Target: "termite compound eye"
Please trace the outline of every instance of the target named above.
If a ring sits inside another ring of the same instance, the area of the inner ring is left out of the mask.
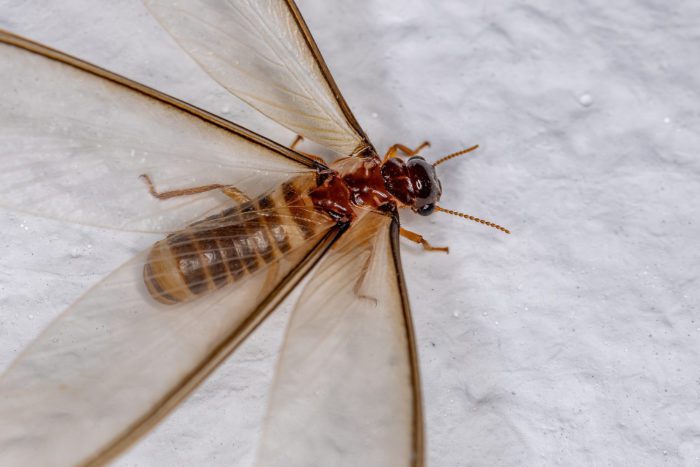
[[[435,203],[432,203],[424,205],[421,207],[416,209],[415,212],[419,214],[420,215],[425,216],[429,215],[433,213],[435,209]]]

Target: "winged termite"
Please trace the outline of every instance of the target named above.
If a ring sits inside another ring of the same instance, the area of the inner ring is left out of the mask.
[[[397,144],[380,157],[344,102],[296,6],[291,0],[235,1],[198,0],[183,2],[147,1],[147,7],[183,48],[225,88],[281,124],[343,156],[329,163],[273,142],[221,118],[139,84],[8,32],[0,32],[0,74],[3,84],[0,106],[0,205],[59,219],[121,229],[165,232],[166,237],[103,280],[63,313],[22,353],[0,379],[0,460],[7,465],[97,465],[112,459],[158,422],[226,358],[308,272],[315,270],[292,315],[273,388],[258,460],[259,465],[421,465],[424,457],[419,377],[411,319],[399,256],[399,234],[436,251],[422,236],[399,227],[398,209],[408,209],[425,216],[439,210],[499,226],[437,206],[443,191],[434,167],[468,151],[452,154],[431,164],[418,154],[428,143],[413,149]]]

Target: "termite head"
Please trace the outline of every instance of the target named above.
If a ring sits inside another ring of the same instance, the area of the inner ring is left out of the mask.
[[[433,213],[442,193],[442,187],[433,165],[420,156],[414,156],[405,161],[395,157],[388,160],[384,163],[381,170],[386,186],[390,193],[404,205],[409,207],[415,212],[421,215],[426,216]]]
[[[436,174],[435,168],[442,163],[477,149],[478,145],[448,155],[439,159],[433,163],[429,163],[422,157],[413,155],[406,162],[396,157],[392,157],[384,162],[381,169],[386,188],[400,203],[399,207],[409,207],[416,213],[426,216],[438,211],[460,217],[483,224],[509,234],[509,230],[501,226],[486,220],[475,217],[471,215],[441,207],[437,205],[442,193],[442,186]]]

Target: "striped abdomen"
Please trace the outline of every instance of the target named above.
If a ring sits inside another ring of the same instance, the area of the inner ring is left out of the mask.
[[[148,291],[154,299],[166,304],[172,304],[188,301],[204,293],[223,287],[259,270],[319,233],[328,229],[331,219],[315,210],[308,193],[316,186],[313,177],[298,177],[281,185],[271,193],[193,224],[154,244],[144,268],[144,278]]]

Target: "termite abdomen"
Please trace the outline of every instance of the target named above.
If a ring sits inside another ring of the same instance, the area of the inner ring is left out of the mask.
[[[239,209],[229,210],[173,234],[155,244],[151,250],[144,268],[144,281],[152,297],[162,303],[171,304],[186,302],[202,294],[222,287],[258,270],[263,265],[274,261],[281,253],[280,248],[273,247],[273,242],[277,242],[281,248],[288,248],[288,239],[285,230],[262,220],[253,203],[247,203]],[[275,205],[270,196],[264,204]],[[276,235],[270,235],[271,228],[275,230]]]
[[[195,223],[156,243],[151,250],[143,270],[144,280],[151,297],[164,304],[175,304],[189,301],[207,292],[215,290],[240,279],[283,257],[287,252],[328,227],[327,222],[319,222],[318,214],[311,214],[315,209],[308,192],[316,187],[305,177],[298,177],[283,184],[268,194]],[[330,221],[324,214],[322,218]]]

